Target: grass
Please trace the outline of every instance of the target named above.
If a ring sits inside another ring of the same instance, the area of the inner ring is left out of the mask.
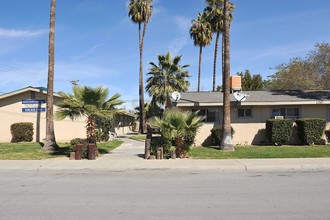
[[[70,148],[69,144],[59,143],[60,147],[59,151],[55,152],[49,152],[42,150],[42,146],[38,143],[28,143],[23,142],[19,143],[0,143],[0,160],[40,160],[53,158],[66,157],[70,154]],[[119,140],[115,140],[107,142],[97,144],[100,154],[105,154],[109,152],[122,144],[123,142]]]
[[[141,141],[145,141],[146,139],[146,135],[133,135],[135,136],[131,136],[128,138],[135,140]]]
[[[245,159],[249,159],[256,158],[254,159],[269,158],[309,158],[330,157],[330,146],[321,145],[323,146],[235,146],[235,152],[224,152],[220,151],[218,147],[199,147],[193,148],[189,151],[188,155],[195,159]]]

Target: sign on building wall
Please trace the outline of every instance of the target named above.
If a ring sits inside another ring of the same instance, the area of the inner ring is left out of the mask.
[[[22,100],[22,112],[45,112],[46,110],[46,104],[45,100]]]

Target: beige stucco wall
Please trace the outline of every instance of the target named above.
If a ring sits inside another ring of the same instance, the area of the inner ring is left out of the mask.
[[[31,99],[31,92],[27,92],[8,97],[0,100],[0,117],[1,121],[0,130],[0,142],[9,142],[11,138],[10,128],[11,124],[19,122],[32,122],[34,125],[34,141],[40,141],[42,142],[45,137],[46,116],[46,112],[33,112],[29,113],[25,112],[22,112],[22,100],[26,100]],[[79,137],[83,138],[86,137],[85,125],[85,121],[83,118],[73,121],[66,119],[62,121],[54,121],[54,125],[56,140],[59,142],[64,141],[68,141],[74,138]],[[36,93],[32,95],[35,100],[45,100],[46,98],[45,94],[40,93]],[[59,99],[55,97],[54,103],[58,103]],[[54,113],[56,110],[56,106],[54,106]]]
[[[249,106],[253,109],[252,117],[248,118],[238,118],[237,113],[237,109],[234,104],[231,108],[231,120],[232,126],[235,131],[233,138],[233,145],[246,145],[255,144],[255,145],[267,143],[267,140],[265,130],[265,125],[266,121],[271,117],[272,106]],[[330,129],[330,119],[329,110],[330,106],[324,105],[305,105],[303,106],[293,106],[295,107],[300,107],[301,117],[306,118],[308,117],[313,118],[325,118],[327,121],[326,129]],[[222,115],[220,115],[221,121],[218,123],[204,123],[197,134],[195,141],[195,145],[198,146],[209,143],[209,140],[207,139],[211,133],[210,130],[215,127],[222,127]],[[181,109],[189,110],[190,109],[186,107]],[[220,114],[222,114],[222,107],[218,107],[221,109]]]

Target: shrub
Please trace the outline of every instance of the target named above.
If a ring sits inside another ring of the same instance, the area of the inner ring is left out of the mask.
[[[220,146],[223,135],[222,128],[212,128],[211,131],[211,144],[214,146]],[[235,131],[231,126],[231,132],[232,138],[235,133]]]
[[[33,123],[27,122],[22,122],[18,123],[15,123],[11,125],[11,131],[12,137],[11,141],[12,143],[21,142],[30,142],[33,140],[33,136],[34,132]]]
[[[170,154],[170,148],[172,145],[172,141],[161,136],[153,136],[151,139],[150,146],[150,150],[151,154],[155,155],[157,154],[157,150],[159,147],[163,147],[163,152],[165,157],[168,157]]]
[[[326,130],[325,133],[327,142],[330,143],[330,130]]]
[[[281,145],[289,141],[292,134],[293,126],[293,120],[289,119],[270,119],[266,121],[266,133],[268,138],[271,143],[277,145]]]
[[[96,130],[96,140],[97,142],[101,142],[104,141],[104,142],[108,141],[110,137],[109,132],[102,131],[100,130]]]
[[[302,119],[298,119],[295,121],[297,125],[298,131],[298,135],[301,140],[303,144],[313,145],[315,144],[319,144],[324,131],[326,126],[326,120],[321,118],[304,118]]]
[[[75,138],[70,141],[70,152],[75,152],[76,150],[76,146],[77,144],[81,144],[83,145],[82,152],[82,158],[87,159],[88,157],[88,141],[86,139],[80,138]]]

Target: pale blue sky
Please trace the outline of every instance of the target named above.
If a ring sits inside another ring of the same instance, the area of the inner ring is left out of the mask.
[[[126,102],[125,106],[129,109],[138,104],[138,62],[139,64],[137,25],[133,24],[127,15],[126,0],[57,0],[55,47],[55,91],[71,91],[71,80],[79,80],[79,84],[93,86],[101,85],[109,88],[111,94],[120,93]],[[305,57],[317,42],[329,42],[330,36],[330,0],[231,0],[236,6],[231,32],[231,74],[235,75],[238,71],[250,70],[252,74],[260,74],[265,78],[275,72],[270,68],[287,61],[294,57]],[[48,35],[50,0],[0,0],[0,94],[29,86],[46,86],[48,58]],[[182,55],[182,64],[189,64],[191,86],[190,90],[194,92],[197,88],[198,49],[190,38],[189,31],[192,19],[196,18],[197,13],[203,11],[205,4],[203,0],[154,0],[154,14],[147,28],[144,51],[144,65],[145,79],[149,67],[148,62],[157,60],[157,54],[163,54],[169,51],[174,55]],[[203,63],[201,77],[201,88],[205,91],[212,90],[212,81],[214,42],[210,46],[203,48]],[[217,85],[221,84],[221,71],[218,67],[218,78]],[[218,65],[220,67],[221,58],[219,56]]]

